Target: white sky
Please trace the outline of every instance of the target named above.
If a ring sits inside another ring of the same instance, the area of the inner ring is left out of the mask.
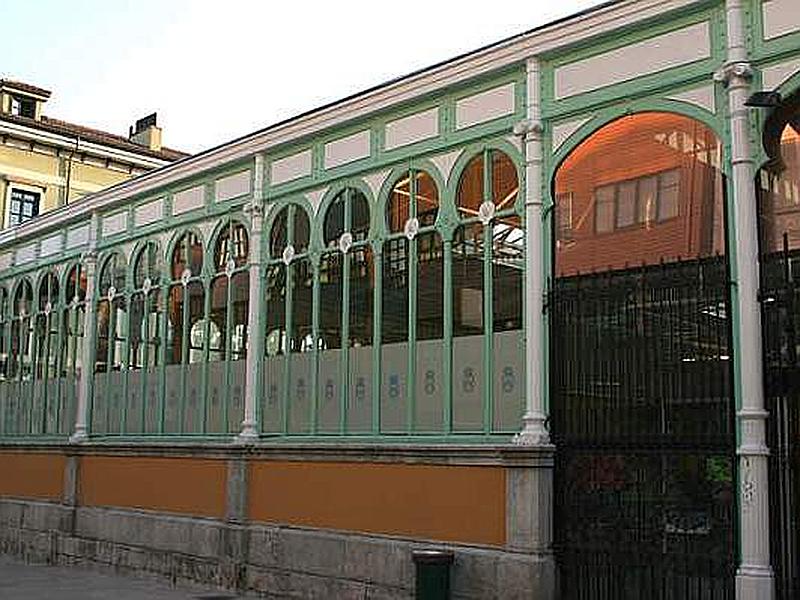
[[[0,77],[16,78],[54,91],[44,114],[124,135],[137,118],[157,110],[165,145],[190,152],[199,151],[356,92],[600,3],[596,0],[495,0],[484,2],[406,0],[399,3],[341,0],[328,2],[220,0],[72,0],[31,0],[2,6],[4,35],[0,39]]]

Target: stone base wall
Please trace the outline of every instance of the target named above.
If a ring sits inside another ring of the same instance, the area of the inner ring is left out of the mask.
[[[399,600],[413,598],[415,577],[412,550],[432,545],[388,537],[360,535],[301,528],[228,523],[220,520],[167,515],[153,512],[99,508],[71,507],[56,503],[3,499],[0,503],[0,551],[33,562],[90,567],[127,574],[148,575],[176,583],[185,582],[198,583],[270,598]],[[552,561],[535,555],[467,546],[435,544],[455,551],[455,560],[451,574],[454,599],[477,600],[531,598],[532,590],[550,588],[554,577]]]

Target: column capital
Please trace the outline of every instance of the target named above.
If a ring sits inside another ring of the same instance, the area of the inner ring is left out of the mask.
[[[751,63],[747,61],[735,61],[727,63],[713,74],[713,79],[715,82],[725,84],[723,85],[728,86],[736,79],[751,81],[754,75],[754,70]]]
[[[540,140],[544,130],[544,125],[542,121],[537,119],[524,119],[514,124],[513,129],[513,134],[524,139]]]

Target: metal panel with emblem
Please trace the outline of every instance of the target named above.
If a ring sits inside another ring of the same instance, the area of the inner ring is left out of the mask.
[[[179,364],[166,365],[165,388],[164,427],[165,433],[176,433],[180,431],[181,376],[183,366]]]
[[[349,353],[349,379],[347,432],[365,433],[370,432],[372,428],[372,347],[350,348]]]
[[[290,357],[291,365],[291,377],[292,383],[289,392],[289,433],[310,433],[313,390],[311,386],[312,382],[312,374],[313,356],[310,352],[292,353]]]
[[[240,430],[244,416],[245,375],[246,362],[242,360],[230,362],[230,388],[227,433],[237,434]]]
[[[443,425],[443,383],[442,374],[443,342],[439,339],[418,342],[416,349],[416,374],[415,431],[424,433],[435,432],[441,432]]]
[[[406,428],[408,399],[407,384],[408,343],[396,343],[382,346],[381,376],[381,431],[387,433],[404,432]]]
[[[483,336],[468,336],[453,339],[453,426],[456,431],[462,431],[477,432],[482,430],[483,418]]]
[[[282,406],[283,384],[284,355],[268,356],[264,361],[264,382],[262,396],[261,424],[262,430],[266,433],[276,433],[282,431]]]
[[[318,428],[320,432],[325,433],[340,432],[340,364],[341,350],[335,349],[323,351],[319,353],[318,402]]]
[[[521,420],[524,410],[524,384],[525,372],[524,367],[525,345],[524,335],[520,329],[494,334],[493,340],[494,347],[493,358],[494,362],[493,387],[494,409],[492,426],[494,431],[499,432],[513,433],[519,430],[521,426]]]

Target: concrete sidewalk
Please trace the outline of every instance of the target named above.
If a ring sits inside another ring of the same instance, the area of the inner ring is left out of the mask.
[[[168,584],[154,580],[103,574],[80,567],[62,567],[32,564],[27,564],[6,556],[0,556],[0,600],[191,600],[202,598],[210,600],[218,598],[238,598],[234,594],[227,592],[219,592],[206,588],[198,588],[183,586],[174,589]]]

